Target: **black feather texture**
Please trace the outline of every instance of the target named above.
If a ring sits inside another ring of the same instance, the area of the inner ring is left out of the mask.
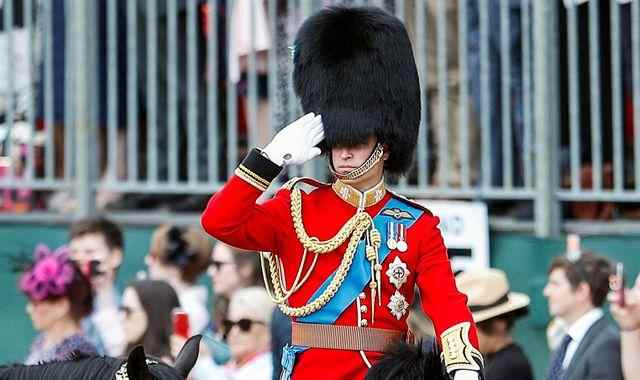
[[[375,135],[380,142],[388,146],[390,156],[386,163],[386,170],[394,174],[402,174],[410,169],[417,139],[420,120],[420,85],[411,45],[406,29],[400,20],[380,8],[335,6],[324,9],[313,15],[304,22],[297,34],[294,49],[294,88],[305,113],[314,112],[322,115],[325,132],[325,149],[337,146],[356,146],[364,143],[369,136]]]

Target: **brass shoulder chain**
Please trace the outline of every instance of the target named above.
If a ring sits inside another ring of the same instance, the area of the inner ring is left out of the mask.
[[[329,285],[317,299],[301,307],[291,307],[285,303],[293,291],[299,289],[309,276],[312,266],[302,282],[298,283],[299,275],[289,291],[284,291],[281,270],[281,266],[277,261],[277,257],[271,253],[267,255],[274,294],[272,298],[284,314],[293,317],[304,317],[318,310],[328,303],[335,295],[342,284],[352,264],[359,241],[373,223],[372,218],[365,212],[359,211],[345,224],[335,236],[328,240],[322,241],[315,237],[310,237],[304,228],[302,220],[302,210],[301,193],[299,189],[293,189],[291,193],[291,213],[295,230],[298,238],[306,251],[313,252],[317,255],[330,252],[336,249],[349,238],[349,242],[340,264],[334,276]],[[266,276],[263,270],[264,281],[268,286]],[[304,259],[299,265],[304,266]]]

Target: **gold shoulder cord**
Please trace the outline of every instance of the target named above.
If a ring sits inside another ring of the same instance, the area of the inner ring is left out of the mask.
[[[322,241],[315,237],[310,237],[305,230],[302,220],[302,213],[301,190],[296,188],[291,191],[291,214],[297,237],[304,249],[300,265],[295,279],[290,288],[286,289],[284,278],[284,270],[281,260],[273,254],[268,252],[262,252],[260,256],[264,283],[268,293],[284,314],[293,317],[304,317],[320,309],[332,299],[342,284],[353,261],[358,243],[367,231],[376,231],[372,226],[374,220],[365,212],[360,210],[348,220],[335,236],[328,240]],[[287,304],[288,298],[301,287],[308,279],[315,266],[319,254],[323,254],[333,251],[345,242],[349,237],[349,241],[345,253],[335,275],[326,289],[317,299],[300,307],[292,307]],[[313,261],[309,269],[301,279],[302,269],[306,259],[307,251],[315,254]],[[265,257],[269,263],[270,275],[273,292],[271,291],[267,277],[264,261]]]

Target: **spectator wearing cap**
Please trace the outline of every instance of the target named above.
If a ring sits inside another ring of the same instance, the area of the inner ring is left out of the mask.
[[[529,297],[522,293],[511,292],[507,278],[503,271],[495,269],[481,269],[461,273],[455,278],[458,289],[468,297],[468,305],[478,328],[479,347],[485,361],[485,375],[487,379],[496,380],[510,379],[527,380],[533,380],[533,373],[529,362],[521,347],[513,339],[511,331],[515,321],[528,313]]]
[[[560,319],[566,327],[566,333],[557,349],[552,354],[547,379],[590,380],[598,379],[623,380],[620,358],[620,339],[618,333],[605,319],[602,307],[609,290],[609,278],[613,273],[611,264],[607,259],[592,253],[585,253],[574,262],[564,256],[556,257],[552,263],[548,272],[548,281],[543,292],[548,301],[550,315]]]
[[[206,328],[210,320],[207,304],[208,292],[205,286],[197,284],[199,277],[204,274],[210,262],[211,241],[198,227],[181,227],[169,225],[162,225],[155,230],[152,236],[149,253],[145,259],[151,279],[165,281],[173,287],[178,295],[180,305],[189,316],[190,334],[198,334]]]

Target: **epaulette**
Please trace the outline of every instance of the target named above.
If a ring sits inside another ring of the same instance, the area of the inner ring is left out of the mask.
[[[329,187],[330,185],[309,177],[293,177],[282,186],[281,189],[291,190],[299,186],[304,192],[308,193],[316,189],[325,187]]]
[[[398,200],[406,203],[414,207],[422,210],[428,215],[433,217],[433,213],[427,208],[423,205],[413,200],[409,199],[406,197],[396,193],[396,192],[388,190],[392,197]]]

